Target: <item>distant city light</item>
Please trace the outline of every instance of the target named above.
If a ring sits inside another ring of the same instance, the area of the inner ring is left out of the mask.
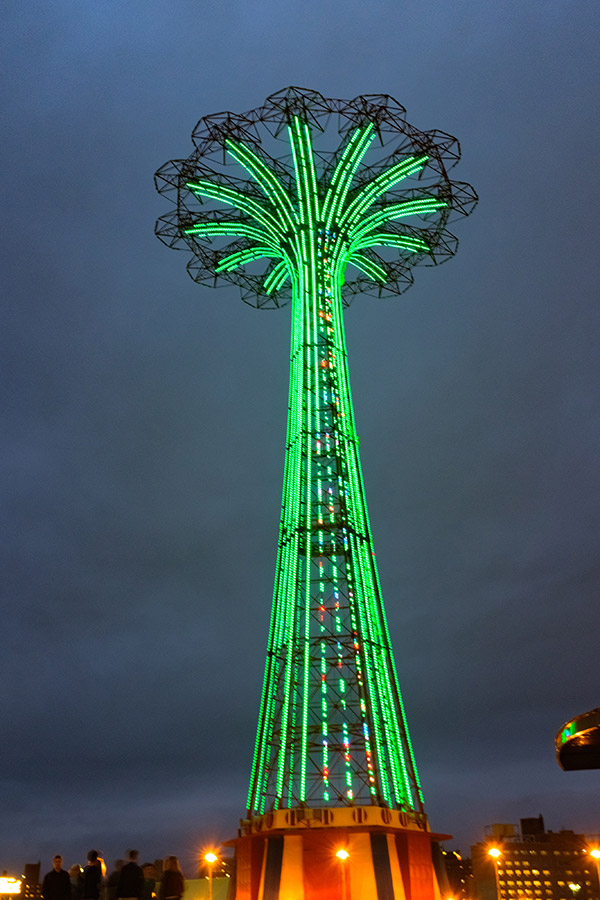
[[[13,894],[19,894],[21,890],[21,880],[4,876],[0,878],[0,895]]]

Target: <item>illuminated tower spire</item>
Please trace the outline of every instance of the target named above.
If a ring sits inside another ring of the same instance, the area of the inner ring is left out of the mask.
[[[212,285],[220,279],[241,285],[243,299],[261,308],[292,302],[291,366],[285,468],[276,576],[264,682],[248,802],[250,816],[295,807],[377,806],[422,816],[423,802],[396,673],[378,578],[361,471],[349,382],[342,312],[353,293],[398,294],[411,285],[414,263],[437,264],[454,254],[457,241],[445,230],[451,212],[468,215],[477,200],[470,186],[450,181],[447,171],[460,157],[456,140],[438,132],[421,133],[405,122],[403,109],[389,97],[359,97],[348,103],[326,99],[314,92],[291,89],[269,98],[264,107],[242,116],[227,113],[202,119],[194,134],[196,150],[189,160],[170,162],[156,174],[160,192],[176,191],[176,214],[159,220],[157,232],[166,244],[191,249],[190,275],[199,282]],[[334,151],[325,148],[335,129],[338,133]],[[283,140],[288,151],[281,159],[274,153]]]

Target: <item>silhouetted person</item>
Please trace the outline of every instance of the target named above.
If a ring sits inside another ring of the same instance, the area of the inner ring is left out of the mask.
[[[83,888],[83,878],[81,866],[78,864],[73,864],[69,870],[69,875],[71,887],[71,900],[81,900]]]
[[[137,861],[139,855],[137,850],[128,850],[128,862],[123,865],[120,871],[117,886],[117,897],[121,900],[139,900],[142,889],[144,878],[142,870]]]
[[[180,900],[185,890],[185,882],[177,856],[168,856],[165,860],[164,869],[159,892],[159,900]]]
[[[96,850],[90,850],[87,856],[88,860],[88,864],[85,868],[83,874],[83,879],[82,900],[100,900],[100,896],[103,879],[105,871],[104,863]]]
[[[156,884],[156,875],[154,865],[151,863],[147,863],[142,866],[142,869],[144,878],[142,887],[142,891],[140,895],[140,900],[153,900],[156,896],[155,892]]]
[[[117,900],[118,896],[117,889],[118,891],[118,883],[121,869],[125,863],[123,859],[116,860],[114,869],[107,878],[105,886],[106,900]]]
[[[42,895],[45,900],[71,900],[71,884],[68,872],[62,869],[62,857],[58,854],[53,857],[53,869],[44,876],[42,887]]]

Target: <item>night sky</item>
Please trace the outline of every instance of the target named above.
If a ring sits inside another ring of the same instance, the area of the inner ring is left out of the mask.
[[[207,113],[251,110],[278,89],[295,84],[348,100],[360,93],[391,93],[418,129],[444,129],[460,139],[464,156],[453,177],[473,183],[481,198],[475,214],[454,227],[462,246],[447,267],[417,270],[412,290],[393,302],[358,297],[346,315],[352,384],[369,508],[392,640],[431,827],[452,834],[464,853],[487,824],[543,814],[548,828],[600,832],[599,772],[563,773],[555,760],[554,736],[566,719],[598,705],[600,414],[598,267],[598,5],[596,0],[417,3],[412,0],[254,0],[53,0],[5,0],[0,15],[3,133],[1,375],[2,643],[0,693],[0,867],[14,870],[60,851],[69,865],[95,846],[111,861],[134,845],[145,859],[176,853],[189,873],[202,844],[233,837],[245,805],[264,662],[277,541],[285,433],[290,312],[253,310],[241,302],[235,287],[212,291],[195,285],[185,272],[186,255],[167,250],[153,235],[154,221],[171,206],[154,192],[153,172],[168,159],[190,155],[190,130]]]

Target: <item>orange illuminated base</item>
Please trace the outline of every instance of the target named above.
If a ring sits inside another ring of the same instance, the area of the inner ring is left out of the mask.
[[[238,838],[230,843],[235,844],[236,870],[234,900],[441,900],[431,849],[432,840],[448,839],[449,835],[431,834],[424,815],[407,814],[379,807],[284,809],[242,822]]]

